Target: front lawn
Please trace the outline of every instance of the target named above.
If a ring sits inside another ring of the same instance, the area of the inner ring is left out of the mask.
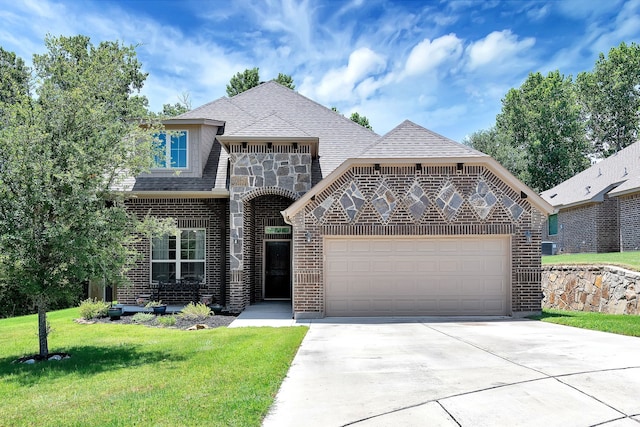
[[[547,322],[588,329],[625,335],[640,337],[640,316],[630,315],[619,315],[589,312],[584,312],[566,311],[554,309],[543,309],[542,315],[532,317],[533,319],[540,320]]]
[[[176,426],[208,425],[221,426],[259,426],[267,412],[298,348],[307,331],[307,327],[277,328],[221,328],[193,331],[130,325],[93,324],[83,325],[74,323],[72,319],[80,317],[77,308],[50,313],[49,318],[53,331],[49,340],[50,352],[70,352],[71,359],[29,365],[10,363],[21,356],[37,353],[37,316],[0,319],[0,425],[21,426],[33,425],[48,426],[128,426],[135,425]]]
[[[600,265],[605,264],[616,265],[633,270],[640,271],[640,251],[632,252],[595,253],[564,254],[549,256],[542,256],[542,265],[567,264],[583,264]]]

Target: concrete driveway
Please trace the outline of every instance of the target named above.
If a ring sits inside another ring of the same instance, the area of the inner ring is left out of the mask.
[[[361,427],[384,426],[640,426],[640,339],[526,320],[488,319],[483,321],[459,319],[348,319],[331,318],[313,322],[263,425],[268,426],[356,426]]]

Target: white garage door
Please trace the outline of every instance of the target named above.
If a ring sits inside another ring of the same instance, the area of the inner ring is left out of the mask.
[[[492,238],[479,237],[425,238],[396,238],[373,237],[325,238],[326,316],[481,315],[508,315],[508,306],[510,263],[510,250],[509,237],[503,236]]]

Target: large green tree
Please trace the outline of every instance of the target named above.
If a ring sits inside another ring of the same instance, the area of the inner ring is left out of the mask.
[[[486,130],[481,130],[473,133],[463,140],[464,144],[491,156],[514,175],[524,182],[529,182],[529,168],[526,151],[520,147],[514,146],[508,136],[494,126]]]
[[[110,190],[125,173],[134,175],[150,167],[154,152],[152,134],[157,130],[152,123],[142,123],[138,119],[146,113],[146,99],[136,95],[146,78],[136,57],[135,48],[114,42],[103,42],[95,47],[86,36],[46,38],[46,53],[33,56],[34,93],[22,93],[1,105],[5,112],[5,123],[0,129],[0,150],[3,154],[0,164],[0,250],[4,257],[6,279],[18,285],[37,307],[39,331],[39,352],[42,357],[48,354],[47,308],[55,301],[79,289],[86,281],[99,278],[109,283],[119,283],[126,280],[124,273],[134,263],[136,253],[132,246],[137,230],[135,217],[125,209],[122,198]]]
[[[545,76],[540,73],[531,73],[520,88],[510,90],[502,101],[502,109],[496,120],[497,130],[508,138],[514,148],[526,151],[528,160],[528,185],[539,191],[543,191],[560,183],[586,168],[589,164],[587,157],[588,145],[574,86],[571,78],[554,71]]]
[[[226,92],[229,97],[235,96],[260,84],[259,67],[255,67],[251,69],[246,69],[242,72],[236,73],[230,80],[226,87]],[[296,88],[292,77],[286,74],[279,73],[277,77],[271,80],[278,82],[280,84],[293,90]]]
[[[596,152],[605,155],[616,152],[638,140],[638,132],[640,128],[640,45],[633,43],[627,46],[624,42],[610,50],[607,57],[601,52],[592,72],[584,72],[579,74],[577,78],[577,85],[579,89],[579,98],[583,107],[589,131],[589,136]]]

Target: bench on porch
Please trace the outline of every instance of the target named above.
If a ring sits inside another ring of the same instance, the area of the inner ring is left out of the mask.
[[[199,301],[199,292],[203,284],[199,279],[184,278],[186,279],[173,279],[165,281],[159,281],[151,283],[151,289],[154,301],[176,302],[181,299],[186,299],[195,303]]]

